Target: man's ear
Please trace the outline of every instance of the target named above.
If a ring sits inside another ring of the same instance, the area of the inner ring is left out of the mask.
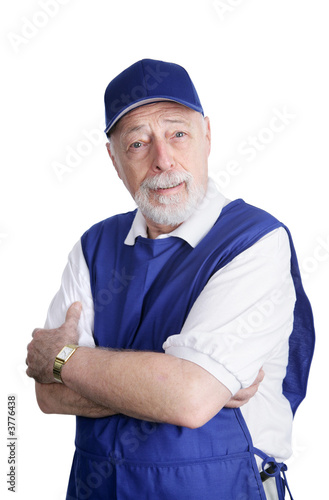
[[[118,167],[116,162],[115,157],[112,150],[111,151],[111,146],[110,142],[107,142],[106,145],[107,150],[110,157],[113,165],[120,179],[122,179],[121,178]]]
[[[208,144],[208,155],[210,154],[211,148],[211,132],[210,121],[209,117],[205,117],[204,120],[206,131],[206,136]]]

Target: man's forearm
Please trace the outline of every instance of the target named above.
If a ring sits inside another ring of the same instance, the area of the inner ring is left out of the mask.
[[[257,391],[263,376],[260,372],[256,380],[249,388],[240,390],[233,398],[229,390],[210,373],[195,363],[163,353],[80,347],[63,367],[61,375],[65,385],[53,383],[53,361],[63,345],[77,343],[78,336],[77,327],[81,311],[81,303],[73,303],[68,310],[65,321],[61,327],[54,329],[34,329],[27,351],[27,375],[35,379],[38,402],[41,409],[46,413],[74,414],[93,418],[110,416],[120,413],[139,419],[168,423],[195,428],[205,424],[225,406],[233,407],[245,404]]]
[[[191,427],[196,427],[204,424],[211,418],[229,401],[231,394],[227,388],[201,367],[191,362],[161,353],[137,351],[115,351],[80,347],[62,370],[62,377],[65,385],[88,400],[94,401],[97,405],[110,408],[116,413],[122,413],[129,416],[146,420],[169,423]]]
[[[62,369],[61,377],[66,387],[78,395],[77,400],[75,395],[68,393],[73,400],[63,404],[58,404],[58,396],[64,401],[63,394],[46,394],[46,411],[60,413],[78,413],[89,411],[89,401],[94,402],[89,417],[99,407],[108,408],[112,413],[121,413],[136,418],[185,426],[194,428],[203,425],[219,411],[231,398],[231,392],[207,371],[194,363],[162,353],[139,351],[115,351],[98,348],[79,347]],[[64,345],[77,343],[78,335],[77,329],[81,311],[81,303],[72,303],[67,312],[65,322],[57,329],[35,329],[32,334],[33,338],[27,348],[27,374],[41,384],[53,385],[53,366],[55,357]],[[48,390],[57,391],[56,387]],[[80,401],[79,396],[85,398]]]
[[[40,408],[44,413],[51,414],[77,415],[92,418],[98,418],[111,416],[116,413],[110,409],[97,404],[73,391],[64,385],[56,383],[50,384],[41,384],[36,381],[35,389],[38,403]]]

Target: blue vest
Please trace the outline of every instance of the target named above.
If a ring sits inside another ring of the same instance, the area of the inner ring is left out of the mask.
[[[213,227],[195,248],[179,238],[173,237],[156,240],[138,237],[133,247],[123,244],[135,216],[135,212],[114,216],[92,227],[82,236],[82,247],[90,273],[90,279],[95,311],[94,336],[96,346],[163,352],[162,344],[171,335],[179,333],[195,301],[213,274],[268,233],[283,225],[266,212],[236,200],[225,207]],[[69,484],[67,500],[85,499],[116,500],[199,500],[203,498],[210,500],[265,500],[264,491],[254,456],[255,450],[247,427],[240,410],[224,408],[204,426],[195,430],[168,424],[157,424],[120,415],[96,419],[77,417],[76,448]],[[294,413],[305,395],[308,375],[314,347],[314,332],[311,308],[302,287],[294,248],[288,231],[291,245],[291,271],[297,295],[293,333],[290,338],[290,352],[287,373],[283,386],[284,395],[288,398]]]

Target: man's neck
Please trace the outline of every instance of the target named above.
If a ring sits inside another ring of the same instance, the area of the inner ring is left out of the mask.
[[[147,233],[149,238],[152,239],[156,239],[159,235],[164,234],[166,234],[170,233],[182,224],[178,224],[174,226],[170,225],[164,225],[158,224],[144,216],[145,219],[147,224]]]

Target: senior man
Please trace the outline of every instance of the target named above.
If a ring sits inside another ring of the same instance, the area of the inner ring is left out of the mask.
[[[35,379],[38,403],[44,412],[77,415],[76,449],[67,494],[67,500],[80,499],[229,500],[284,499],[286,485],[284,461],[291,455],[291,431],[293,415],[304,396],[314,345],[314,332],[311,308],[301,285],[296,257],[289,231],[272,216],[239,200],[227,201],[208,177],[208,160],[211,142],[209,118],[205,117],[197,92],[187,72],[176,64],[144,59],[127,68],[110,83],[105,94],[107,149],[116,171],[138,206],[138,210],[112,217],[90,228],[72,250],[59,291],[50,306],[45,328],[35,330],[28,348],[27,374]]]

